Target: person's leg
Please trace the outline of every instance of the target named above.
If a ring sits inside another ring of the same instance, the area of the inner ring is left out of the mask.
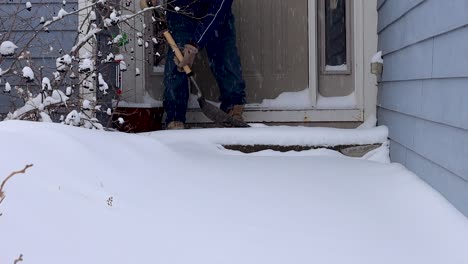
[[[186,120],[186,114],[189,94],[188,81],[186,74],[178,70],[174,60],[174,53],[169,46],[168,49],[165,66],[164,77],[164,99],[163,104],[166,114],[166,125],[173,121],[176,121],[184,123]],[[178,46],[182,47],[189,42],[193,31],[196,25],[192,20],[181,15],[170,15],[168,18],[168,25],[172,35]]]
[[[226,19],[226,23],[222,27],[218,29],[214,37],[206,46],[208,56],[211,69],[217,82],[220,92],[221,109],[226,112],[228,112],[236,105],[245,105],[245,82],[242,75],[242,70],[236,42],[235,24],[234,17],[231,12]]]

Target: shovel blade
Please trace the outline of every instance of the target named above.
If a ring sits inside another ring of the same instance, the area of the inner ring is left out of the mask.
[[[206,101],[204,97],[199,97],[198,100],[201,109],[205,116],[217,124],[222,126],[235,127],[250,127],[248,124],[242,121],[236,119],[231,116],[230,116],[219,108],[212,104]]]

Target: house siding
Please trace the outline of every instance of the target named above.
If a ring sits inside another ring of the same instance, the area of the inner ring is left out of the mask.
[[[62,0],[29,0],[32,4],[32,11],[24,10],[25,3],[18,0],[11,0],[0,2],[0,34],[5,34],[11,29],[11,33],[8,39],[4,39],[0,35],[0,41],[5,40],[13,41],[20,49],[28,42],[39,27],[40,18],[43,17],[48,20],[57,15],[58,11],[63,8],[68,12],[72,12],[78,9],[78,0],[67,0],[64,7]],[[65,17],[61,20],[56,22],[49,26],[49,33],[45,32],[40,32],[34,41],[30,43],[28,50],[31,52],[33,63],[35,67],[44,66],[43,75],[52,79],[52,72],[56,71],[55,66],[55,59],[63,54],[61,51],[69,52],[76,41],[78,28],[78,16],[74,15]],[[12,110],[12,103],[19,105],[23,103],[19,100],[16,100],[8,94],[1,93],[3,91],[4,81],[0,83],[0,114],[4,114]],[[12,62],[13,58],[7,58],[1,63],[0,68],[4,69],[8,69]],[[18,9],[23,9],[13,20],[11,15]],[[12,86],[19,82],[18,80],[8,79]]]
[[[378,104],[378,114],[379,124],[388,126],[391,143],[391,160],[401,163],[414,172],[439,191],[457,208],[468,217],[468,132],[468,59],[468,15],[468,1],[462,0],[441,1],[437,0],[387,0],[378,2],[377,7],[379,14],[378,32],[379,36],[379,48],[384,54],[384,71],[379,85]]]

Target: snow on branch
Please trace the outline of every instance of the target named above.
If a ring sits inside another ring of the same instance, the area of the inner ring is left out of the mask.
[[[98,114],[105,117],[107,110],[113,111],[115,107],[111,102],[119,101],[122,95],[122,84],[115,81],[114,77],[109,76],[108,72],[122,72],[135,63],[134,47],[125,47],[132,39],[122,28],[121,24],[129,26],[128,22],[156,9],[164,10],[162,5],[150,7],[137,11],[129,9],[117,3],[98,0],[72,11],[67,8],[64,0],[63,5],[53,16],[41,14],[35,18],[33,9],[39,10],[39,4],[25,4],[30,12],[25,19],[18,14],[25,10],[24,6],[11,14],[7,14],[11,19],[11,29],[3,33],[2,24],[0,28],[0,73],[4,96],[9,96],[13,105],[5,119],[16,119],[49,122],[53,121],[71,125],[96,129],[103,129],[97,118]],[[45,32],[50,32],[49,28],[54,24],[71,16],[79,16],[83,18],[77,26],[77,33],[71,49],[64,51],[65,45],[53,39],[43,39],[39,34]],[[147,48],[151,44],[160,45],[154,35],[145,36],[130,26],[131,33],[139,36],[134,39]],[[40,55],[55,56],[55,66],[35,59],[38,55],[36,51],[31,51],[32,46],[40,51]],[[140,69],[136,68],[132,73],[135,77],[140,75]],[[126,61],[123,54],[128,52],[133,55],[126,56],[130,60]],[[53,49],[59,44],[61,49]],[[123,11],[131,13],[122,15]],[[16,18],[22,22],[18,24]],[[16,30],[19,26],[23,30]],[[0,16],[3,20],[3,12]]]
[[[73,53],[74,53],[86,43],[93,37],[95,37],[96,34],[102,31],[102,29],[96,27],[96,28],[93,29],[87,34],[82,38],[79,40],[77,44],[73,46],[70,52]]]

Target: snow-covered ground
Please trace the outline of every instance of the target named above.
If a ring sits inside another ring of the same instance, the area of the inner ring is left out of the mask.
[[[0,263],[11,263],[22,253],[24,263],[97,263],[127,264],[132,263],[199,264],[354,263],[359,264],[394,263],[468,263],[468,220],[435,191],[400,165],[388,163],[387,131],[385,127],[350,130],[319,128],[260,127],[245,129],[212,129],[159,132],[137,135],[88,130],[63,125],[14,121],[0,122],[0,182],[13,171],[21,169],[27,164],[35,164],[24,174],[17,174],[4,185],[5,199],[0,206]],[[362,158],[350,158],[326,149],[286,153],[268,151],[252,154],[244,154],[224,149],[222,144],[251,144],[316,145],[365,144],[384,143],[383,147]]]

